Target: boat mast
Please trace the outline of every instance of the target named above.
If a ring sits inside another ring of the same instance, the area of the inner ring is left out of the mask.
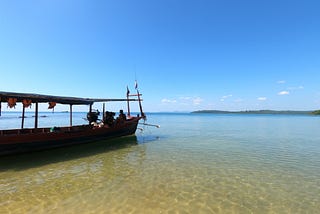
[[[138,88],[137,90],[138,98],[140,111],[141,115],[141,117],[143,117],[144,119],[145,116],[143,111],[142,108],[141,100],[140,95],[143,95],[141,94],[140,94]]]
[[[127,91],[127,94],[128,108],[128,112],[130,112],[129,105],[129,99],[128,97],[131,96],[137,96],[138,98],[139,105],[141,116],[141,117],[145,119],[146,116],[145,115],[142,108],[141,97],[142,93],[141,95],[138,89],[138,85],[136,80],[135,84],[135,88],[137,92],[137,94],[130,95]]]
[[[128,88],[128,85],[127,88],[127,105],[128,113],[127,114],[129,118],[130,116],[130,107],[129,100],[130,92]]]
[[[137,90],[137,94],[138,98],[140,111],[141,115],[141,117],[145,118],[145,115],[142,109],[141,98],[139,97],[143,94],[140,94],[138,88],[138,84],[136,80],[135,82],[135,89]]]

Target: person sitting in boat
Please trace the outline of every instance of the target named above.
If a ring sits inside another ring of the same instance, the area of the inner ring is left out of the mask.
[[[103,122],[110,127],[114,124],[115,118],[114,120],[115,112],[111,112],[107,111],[104,113],[104,120]]]
[[[125,121],[126,120],[126,116],[123,112],[123,110],[120,110],[119,117],[121,120]]]
[[[126,116],[123,112],[123,110],[120,110],[119,115],[116,120],[118,122],[122,122],[126,121]]]

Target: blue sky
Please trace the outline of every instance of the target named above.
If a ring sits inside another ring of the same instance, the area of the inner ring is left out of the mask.
[[[143,94],[145,111],[190,111],[204,109],[234,110],[274,109],[279,110],[307,110],[320,109],[320,2],[307,0],[271,0],[267,1],[247,0],[121,0],[114,1],[106,0],[87,1],[81,0],[45,0],[16,1],[0,0],[0,91],[31,92],[43,94],[88,97],[120,98],[125,97],[127,84],[134,91],[134,79],[138,80],[140,90]],[[126,104],[110,104],[111,107],[121,108]]]

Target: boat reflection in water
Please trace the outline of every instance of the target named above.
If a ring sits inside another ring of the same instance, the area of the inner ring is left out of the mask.
[[[34,168],[41,167],[45,165],[57,163],[61,162],[65,162],[88,157],[92,156],[93,157],[97,155],[104,155],[108,153],[127,148],[137,145],[138,143],[137,137],[134,135],[105,140],[96,141],[88,144],[83,144],[75,146],[53,149],[40,152],[34,152],[26,153],[18,155],[13,155],[0,157],[0,171],[13,170],[18,171],[22,170],[26,170],[30,168]]]

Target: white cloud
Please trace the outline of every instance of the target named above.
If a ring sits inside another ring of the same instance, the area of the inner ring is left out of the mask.
[[[279,95],[289,95],[291,93],[288,91],[282,91],[277,94]]]
[[[243,99],[239,98],[237,99],[235,99],[234,102],[239,103],[243,102]]]
[[[200,97],[192,97],[185,96],[181,97],[176,98],[178,99],[173,99],[163,98],[161,101],[162,104],[173,104],[187,106],[197,106],[201,104],[204,100]]]
[[[178,99],[183,100],[191,100],[193,98],[191,97],[181,97]]]
[[[160,101],[163,103],[176,103],[177,101],[176,100],[172,100],[165,98]]]
[[[230,94],[231,95],[226,95],[221,98],[224,99],[234,96]]]
[[[181,104],[188,105],[200,105],[203,101],[203,99],[199,97],[193,97],[185,96],[183,97],[179,97],[179,103],[181,100]]]
[[[231,94],[229,95],[221,96],[223,97],[219,100],[222,102],[223,102],[228,98],[232,97],[234,95]]]
[[[287,82],[285,80],[281,80],[276,83],[280,84],[285,84]]]
[[[204,100],[199,97],[197,97],[193,99],[193,105],[200,105],[202,102]]]
[[[260,101],[266,101],[268,99],[265,97],[258,97],[257,99]]]
[[[302,86],[299,86],[295,87],[289,87],[288,90],[302,90],[305,88]]]

